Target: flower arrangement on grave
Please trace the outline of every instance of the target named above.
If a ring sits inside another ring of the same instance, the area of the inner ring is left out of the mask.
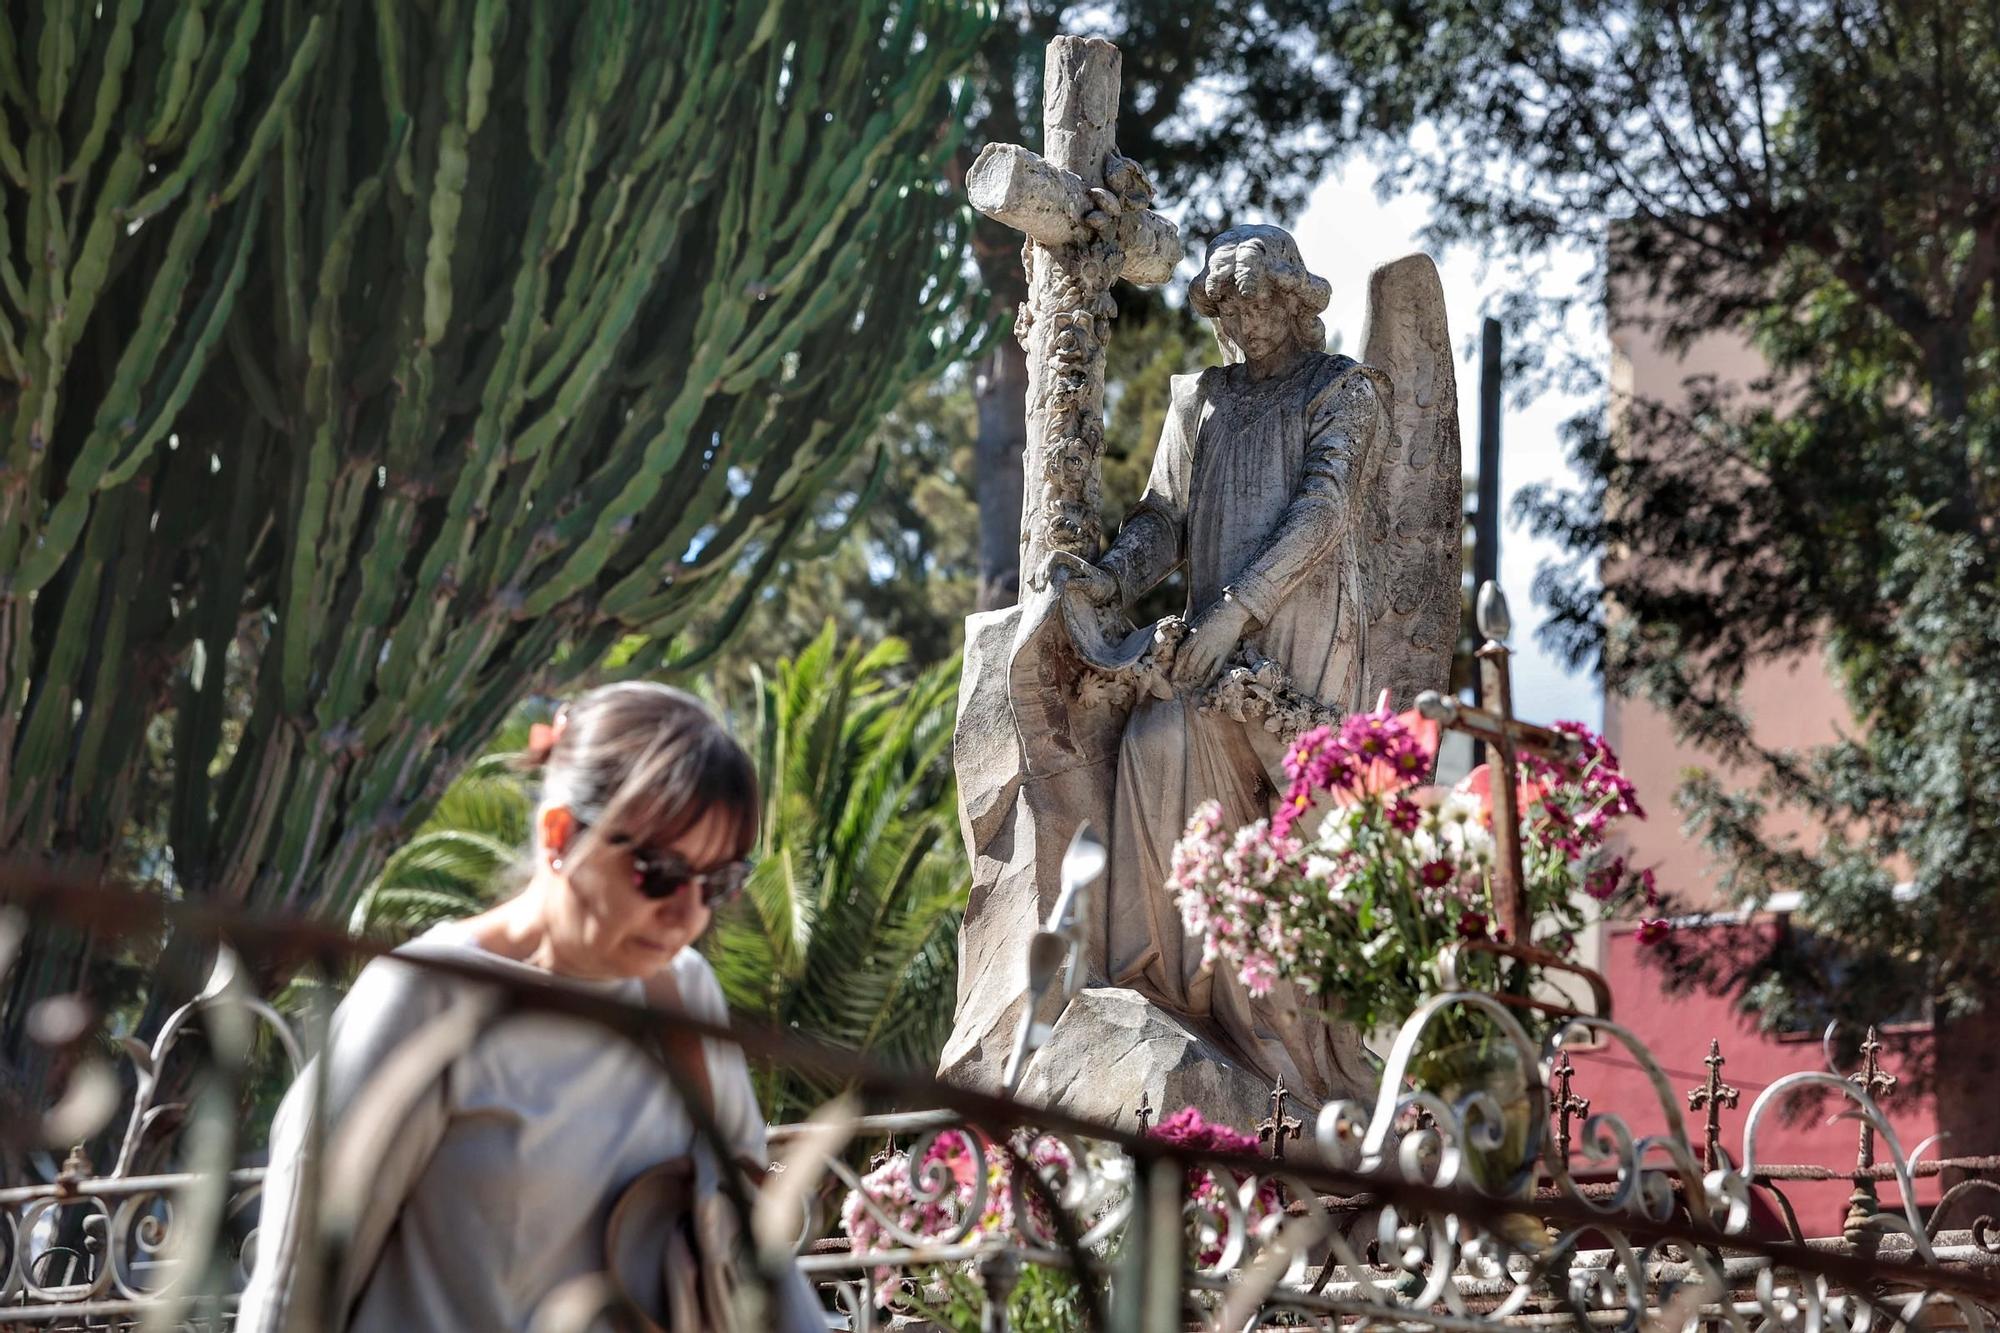
[[[1188,935],[1201,941],[1206,963],[1233,976],[1255,997],[1288,980],[1327,1016],[1373,1031],[1399,1024],[1442,985],[1442,965],[1451,950],[1460,986],[1525,997],[1552,964],[1568,957],[1592,914],[1644,912],[1660,902],[1650,869],[1636,869],[1605,846],[1605,834],[1619,819],[1644,817],[1633,789],[1605,741],[1577,723],[1559,723],[1555,729],[1576,739],[1565,757],[1521,754],[1514,806],[1520,813],[1525,917],[1542,927],[1530,949],[1492,950],[1490,944],[1508,944],[1495,902],[1496,861],[1489,769],[1483,765],[1449,790],[1431,784],[1440,729],[1417,712],[1391,713],[1385,706],[1299,735],[1284,759],[1290,786],[1273,816],[1229,829],[1214,802],[1197,810],[1174,850],[1170,879]],[[1485,1037],[1472,1014],[1440,1014],[1439,1046]],[[1657,939],[1667,923],[1648,919],[1640,938]]]
[[[1209,1268],[1221,1262],[1232,1222],[1231,1195],[1235,1195],[1249,1232],[1266,1236],[1282,1219],[1283,1205],[1274,1181],[1259,1180],[1249,1197],[1244,1197],[1249,1178],[1193,1165],[1188,1169],[1186,1187],[1190,1204],[1187,1215],[1189,1249],[1198,1267]],[[1198,1152],[1257,1153],[1259,1141],[1255,1135],[1205,1120],[1195,1108],[1187,1107],[1147,1130],[1147,1136]]]
[[[885,1152],[842,1202],[841,1225],[855,1253],[904,1248],[902,1238],[882,1223],[884,1215],[904,1232],[937,1241],[999,1239],[1046,1249],[1057,1234],[1041,1193],[1015,1185],[1016,1157],[1026,1161],[1058,1195],[1078,1169],[1072,1149],[1057,1139],[1016,1132],[1011,1154],[982,1138],[977,1152],[970,1131],[948,1130],[934,1137],[913,1164],[908,1151]],[[1188,1253],[1198,1267],[1210,1267],[1223,1260],[1234,1216],[1254,1235],[1268,1235],[1282,1221],[1283,1207],[1275,1184],[1201,1166],[1188,1167],[1186,1225]],[[869,1274],[870,1292],[877,1305],[923,1316],[946,1327],[975,1326],[979,1297],[970,1262],[901,1275],[885,1267]],[[1255,1153],[1257,1137],[1207,1120],[1189,1106],[1146,1130],[1146,1136],[1190,1151]],[[1070,1274],[1029,1265],[1009,1309],[1012,1328],[1036,1327],[1036,1320],[1014,1305],[1061,1307],[1081,1316],[1080,1289]],[[1115,1153],[1091,1157],[1084,1177],[1100,1189],[1099,1196],[1084,1199],[1072,1222],[1082,1234],[1099,1219],[1129,1177],[1126,1160]],[[977,1203],[979,1217],[965,1230],[965,1218]],[[986,1188],[982,1197],[978,1186],[983,1158]],[[1027,1209],[1026,1226],[1018,1210]]]
[[[871,1169],[843,1199],[839,1220],[854,1253],[902,1249],[909,1234],[937,1243],[973,1244],[986,1239],[1041,1245],[1056,1234],[1042,1194],[1014,1183],[1016,1155],[1029,1163],[1057,1195],[1078,1168],[1071,1151],[1061,1140],[1016,1132],[1008,1152],[973,1130],[947,1130],[934,1136],[913,1163],[911,1153],[896,1149],[878,1155]],[[972,1262],[926,1266],[902,1273],[883,1267],[868,1275],[869,1294],[877,1305],[922,1317],[947,1328],[976,1327],[981,1298]],[[1067,1273],[1027,1267],[1009,1305],[1012,1327],[1036,1327],[1033,1311],[1045,1306],[1058,1313],[1081,1300],[1077,1286]],[[1085,1180],[1114,1182],[1122,1178],[1106,1161],[1087,1162]],[[976,1205],[980,1212],[968,1227],[966,1219]],[[902,1234],[883,1224],[884,1215]],[[1029,1212],[1025,1226],[1018,1209]]]

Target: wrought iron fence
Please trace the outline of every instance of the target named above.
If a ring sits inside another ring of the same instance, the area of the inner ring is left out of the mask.
[[[1876,1083],[1808,1070],[1771,1083],[1745,1113],[1735,1153],[1724,1151],[1711,1087],[1697,1147],[1667,1076],[1633,1035],[1609,1020],[1579,1019],[1535,1042],[1506,1007],[1479,993],[1441,994],[1410,1018],[1387,1053],[1379,1097],[1323,1107],[1306,1123],[1276,1094],[1260,1150],[1220,1151],[1149,1132],[1135,1134],[931,1081],[781,1032],[713,1024],[429,959],[422,963],[493,989],[500,999],[442,1042],[468,1045],[503,1015],[534,1008],[601,1024],[638,1042],[664,1021],[740,1044],[752,1058],[806,1065],[852,1082],[858,1093],[771,1135],[780,1166],[762,1191],[731,1198],[746,1249],[745,1298],[753,1304],[793,1262],[825,1293],[829,1327],[876,1328],[923,1317],[1000,1330],[1023,1284],[1059,1275],[1075,1326],[1115,1331],[1310,1327],[1464,1330],[1494,1326],[1869,1333],[1901,1327],[1985,1327],[2000,1305],[2000,1237],[1989,1214],[1941,1229],[1997,1193],[1988,1161],[1951,1164],[1969,1175],[1927,1213],[1916,1204],[1915,1178],[1939,1166],[1907,1151],[1875,1102]],[[55,913],[98,931],[155,931],[228,945],[209,986],[144,1046],[132,1043],[123,1133],[109,1133],[122,1083],[88,1042],[86,1015],[72,1002],[37,1025],[72,1061],[63,1095],[47,1109],[20,1108],[1,1125],[7,1150],[57,1149],[96,1137],[116,1144],[105,1172],[73,1152],[52,1180],[0,1190],[0,1323],[59,1328],[225,1327],[257,1252],[255,1216],[263,1171],[239,1166],[235,1106],[254,1025],[265,1024],[290,1070],[305,1056],[281,1015],[248,993],[239,954],[266,974],[283,960],[358,960],[377,950],[314,927],[258,921],[113,890],[24,879],[6,886],[16,928],[21,910]],[[1772,1165],[1759,1147],[1766,1128],[1791,1099],[1836,1097],[1864,1129],[1855,1167]],[[1439,1016],[1464,1009],[1482,1013],[1515,1086],[1475,1080],[1448,1093],[1413,1087],[1409,1074]],[[1583,1106],[1564,1045],[1582,1035],[1615,1045],[1647,1072],[1667,1132],[1638,1135],[1615,1109]],[[1839,1237],[1759,1235],[1750,1202],[1806,1169],[1857,1180],[1857,1201]],[[580,1328],[619,1318],[615,1288],[571,1292],[538,1328]],[[196,1030],[198,1075],[162,1096],[162,1070]],[[179,1142],[188,1170],[148,1175],[143,1167],[167,1137]],[[866,1115],[865,1105],[915,1102],[930,1109]],[[311,1259],[330,1264],[342,1237],[329,1233]],[[348,1119],[384,1115],[365,1095]],[[1868,1203],[1876,1181],[1891,1183],[1894,1197]],[[660,1068],[686,1093],[685,1070]]]

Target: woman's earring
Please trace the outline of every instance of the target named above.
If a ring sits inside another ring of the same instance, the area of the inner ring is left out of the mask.
[[[563,861],[560,855],[551,858],[550,865],[552,870],[560,872],[563,867]]]

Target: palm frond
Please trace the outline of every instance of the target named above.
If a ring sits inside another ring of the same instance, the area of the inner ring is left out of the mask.
[[[901,642],[841,646],[829,624],[797,657],[751,677],[758,697],[733,709],[733,716],[755,718],[753,745],[765,786],[760,865],[742,901],[718,918],[703,946],[733,1007],[843,1047],[876,1051],[911,1068],[933,1064],[948,1032],[955,979],[957,932],[971,878],[957,840],[953,788],[947,760],[956,707],[957,673],[950,665],[899,683],[892,674],[909,661]],[[801,1112],[838,1089],[793,1071],[765,1071],[758,1086],[772,1116]]]

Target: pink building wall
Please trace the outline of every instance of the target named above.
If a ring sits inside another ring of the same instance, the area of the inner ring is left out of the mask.
[[[1720,1039],[1724,1082],[1740,1089],[1740,1105],[1722,1113],[1722,1144],[1734,1159],[1742,1153],[1744,1121],[1759,1093],[1786,1074],[1826,1068],[1818,1040],[1763,1033],[1733,995],[1670,992],[1664,970],[1627,925],[1607,927],[1598,943],[1599,965],[1613,986],[1615,1019],[1633,1030],[1661,1064],[1687,1116],[1686,1094],[1704,1083],[1710,1038]],[[1717,869],[1702,846],[1683,831],[1673,796],[1691,768],[1716,773],[1726,785],[1748,786],[1749,778],[1675,738],[1669,718],[1647,702],[1606,694],[1603,729],[1650,816],[1621,830],[1622,847],[1637,865],[1654,867],[1661,887],[1693,911],[1727,911]],[[1632,398],[1685,403],[1687,381],[1698,376],[1746,386],[1766,371],[1757,353],[1742,338],[1711,334],[1679,354],[1615,311],[1611,322],[1613,408]],[[1742,687],[1741,703],[1759,740],[1767,746],[1802,748],[1825,743],[1852,724],[1844,700],[1817,652],[1753,665]],[[1575,1091],[1598,1109],[1618,1112],[1637,1133],[1664,1132],[1667,1121],[1639,1064],[1617,1047],[1577,1051]],[[1812,1115],[1768,1116],[1759,1124],[1759,1161],[1844,1168],[1855,1162],[1857,1127],[1849,1120],[1827,1123],[1838,1107],[1829,1103]],[[1838,1234],[1853,1186],[1849,1181],[1785,1187],[1806,1235]],[[1908,1080],[1882,1103],[1907,1153],[1935,1130],[1932,1102],[1913,1093]],[[1893,1074],[1926,1051],[1927,1029],[1886,1033],[1883,1066]],[[1780,918],[1765,912],[1752,918],[1681,927],[1702,932],[1754,931],[1767,938],[1780,928]],[[1816,830],[1798,815],[1782,811],[1766,824],[1772,838],[1816,840]],[[1936,1201],[1936,1181],[1918,1183],[1919,1202]],[[1702,1125],[1698,1112],[1686,1121],[1692,1142],[1701,1143]],[[1884,1201],[1897,1198],[1893,1185],[1879,1189]]]
[[[1628,829],[1624,839],[1636,864],[1656,866],[1660,885],[1693,910],[1720,905],[1715,870],[1702,850],[1683,835],[1672,797],[1690,767],[1712,771],[1741,786],[1751,779],[1676,741],[1669,718],[1648,702],[1606,694],[1603,732],[1639,789],[1649,817]],[[1687,402],[1687,381],[1700,378],[1746,387],[1768,370],[1759,355],[1742,337],[1717,333],[1704,336],[1680,354],[1668,349],[1641,324],[1612,319],[1612,411],[1633,398],[1673,405]],[[1741,701],[1759,739],[1768,746],[1804,748],[1832,741],[1848,718],[1845,702],[1817,652],[1752,665],[1742,686]],[[1806,822],[1786,812],[1775,815],[1767,827],[1775,839],[1815,834]]]
[[[1731,997],[1697,992],[1672,994],[1655,952],[1639,944],[1630,925],[1609,930],[1604,969],[1614,988],[1616,1020],[1633,1029],[1652,1054],[1672,1087],[1689,1141],[1699,1149],[1704,1137],[1703,1112],[1689,1109],[1687,1093],[1706,1084],[1710,1039],[1720,1042],[1722,1082],[1739,1090],[1738,1104],[1719,1113],[1720,1145],[1732,1162],[1742,1165],[1745,1125],[1755,1102],[1772,1084],[1793,1073],[1827,1071],[1819,1040],[1764,1034]],[[1829,1120],[1852,1103],[1843,1100],[1788,1098],[1760,1117],[1756,1147],[1757,1165],[1808,1165],[1847,1169],[1856,1161],[1858,1126],[1851,1120]],[[1623,1045],[1609,1041],[1573,1051],[1574,1095],[1589,1099],[1592,1110],[1613,1111],[1638,1135],[1666,1133],[1670,1125],[1643,1067]],[[1904,1085],[1879,1101],[1906,1154],[1935,1131],[1936,1116],[1929,1099],[1911,1094],[1906,1068],[1926,1056],[1930,1035],[1927,1030],[1893,1029],[1882,1035],[1881,1067]],[[1839,1235],[1853,1186],[1849,1180],[1781,1185],[1806,1236]],[[1747,923],[1694,927],[1705,932],[1750,930],[1768,936],[1778,927],[1770,916]],[[1927,1206],[1940,1197],[1936,1177],[1917,1181],[1916,1200]],[[1765,1225],[1777,1225],[1776,1201],[1759,1191]],[[1895,1185],[1887,1182],[1876,1187],[1884,1208],[1901,1201]]]

